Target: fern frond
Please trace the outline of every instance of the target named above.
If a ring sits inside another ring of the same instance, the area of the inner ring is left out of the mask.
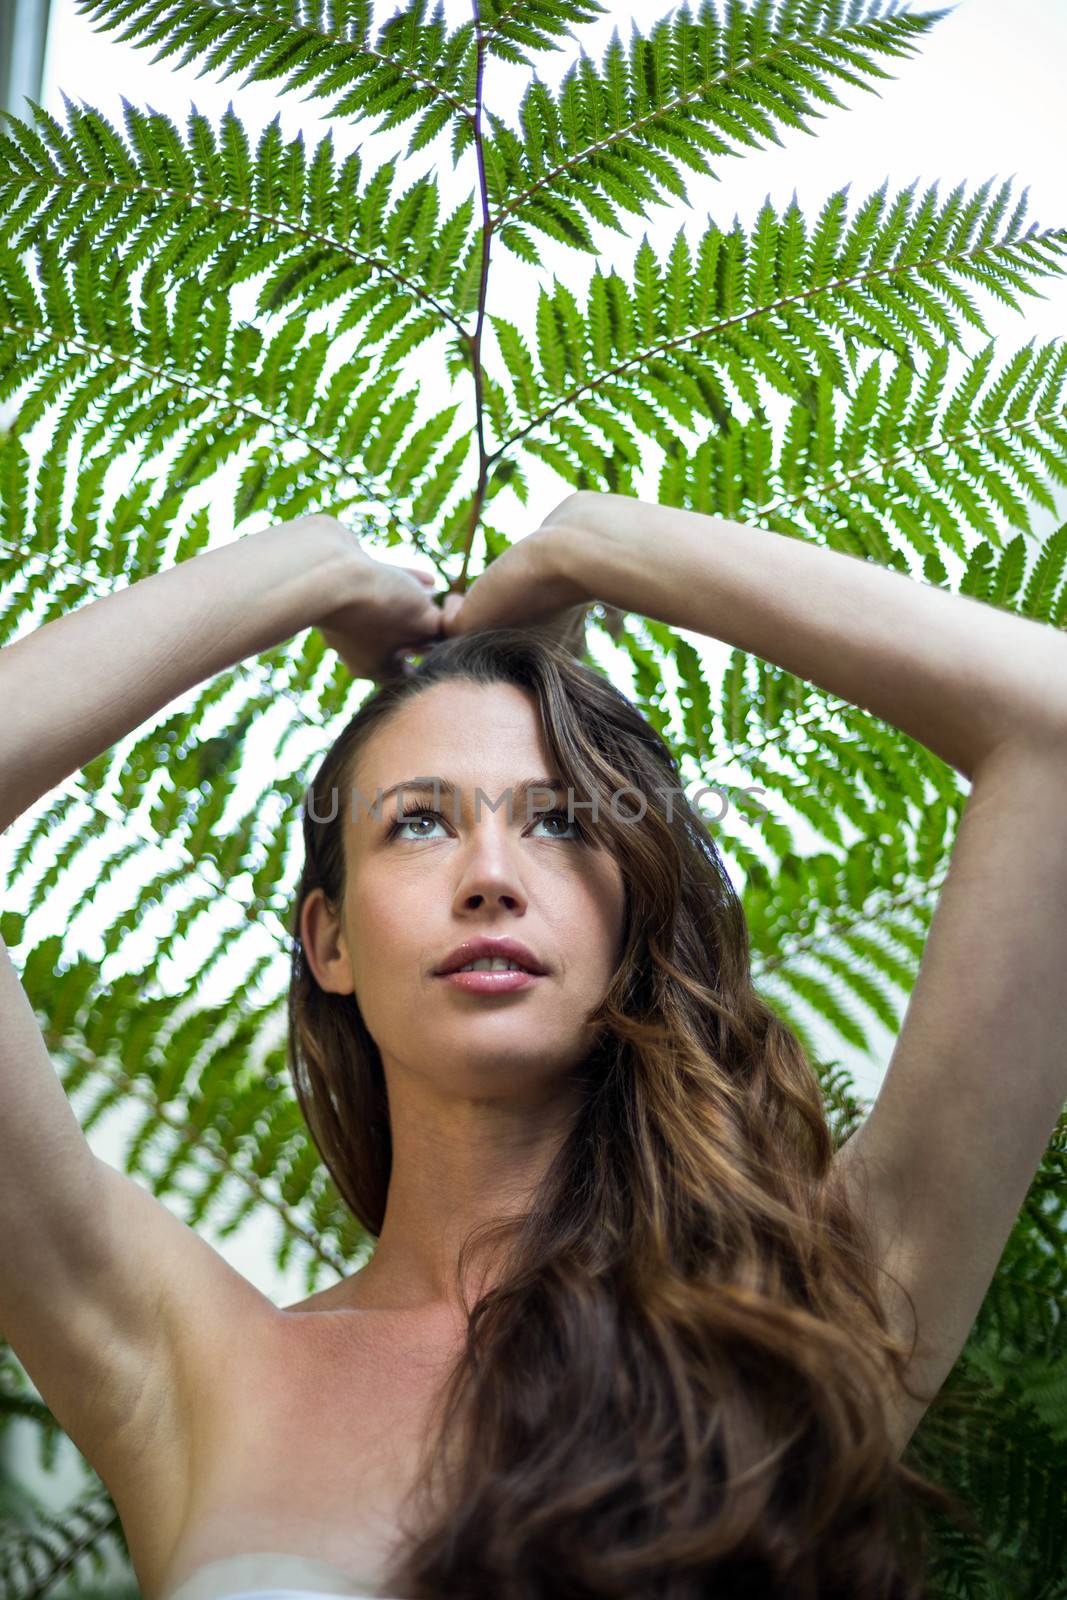
[[[824,377],[813,383],[809,403],[794,405],[778,439],[765,422],[732,422],[728,431],[708,433],[694,451],[673,444],[660,477],[660,499],[699,511],[753,521],[790,536],[809,531],[819,542],[907,570],[909,554],[935,561],[940,548],[965,556],[969,529],[992,551],[1003,547],[1002,521],[1028,535],[1034,530],[1034,507],[1056,510],[1046,477],[1063,479],[1062,452],[1067,436],[1067,342],[1056,341],[1035,349],[1031,342],[994,370],[992,343],[976,353],[954,381],[949,376],[947,351],[936,352],[927,363],[899,367],[874,358],[862,373],[847,404]],[[1064,621],[1064,535],[1056,536],[1019,605],[1039,621]],[[992,575],[984,586],[972,579],[974,592],[997,603],[1014,602],[1020,586],[1002,571],[997,592]],[[929,566],[928,581],[939,581],[937,566]],[[1013,561],[1022,558],[1023,545],[1017,544]]]
[[[822,104],[843,106],[831,85],[843,82],[874,92],[868,78],[889,78],[878,58],[909,56],[944,11],[881,14],[881,0],[850,0],[848,7],[822,0],[744,3],[727,0],[721,18],[711,0],[704,0],[695,19],[687,3],[642,35],[634,24],[628,55],[615,30],[599,70],[584,51],[563,79],[557,99],[535,76],[519,106],[520,134],[492,115],[486,162],[493,227],[505,243],[523,253],[523,226],[534,227],[586,251],[596,249],[585,216],[624,233],[620,212],[646,217],[645,204],[672,195],[687,198],[681,168],[717,176],[709,157],[730,157],[780,141],[779,127],[811,132],[803,120]]]
[[[500,455],[562,415],[584,416],[585,406],[608,403],[638,432],[651,432],[667,449],[682,429],[709,418],[725,436],[733,428],[734,394],[759,418],[767,389],[815,410],[819,381],[851,393],[855,358],[846,361],[847,346],[892,352],[905,367],[919,349],[935,362],[963,338],[953,315],[961,292],[957,279],[975,279],[1013,301],[1012,290],[1034,294],[1028,276],[1060,273],[1067,265],[1067,235],[1061,230],[1019,232],[1021,213],[1003,234],[994,230],[1008,198],[1007,184],[991,199],[987,183],[965,208],[958,190],[937,212],[921,201],[922,227],[914,226],[912,189],[899,195],[882,222],[886,191],[880,189],[864,204],[845,235],[845,191],[831,197],[809,239],[794,199],[781,220],[765,205],[749,240],[738,223],[727,235],[711,224],[693,251],[681,230],[662,264],[645,236],[635,259],[632,287],[615,270],[594,272],[583,308],[560,282],[540,291],[537,311],[538,363],[519,366],[510,409],[516,418],[493,453]],[[1005,409],[1023,407],[1043,378],[1033,373],[1006,380]],[[968,303],[967,320],[985,330],[979,310]],[[881,426],[892,431],[892,409],[885,410]],[[996,393],[987,400],[987,410],[998,408]],[[504,360],[517,355],[513,339]]]
[[[469,20],[450,33],[446,27],[443,0],[438,1],[428,22],[426,0],[414,0],[383,22],[372,40],[372,0],[173,0],[78,0],[79,7],[99,30],[116,30],[118,38],[140,48],[155,48],[154,62],[176,56],[178,66],[202,61],[202,74],[213,71],[224,77],[244,71],[243,83],[284,79],[282,91],[306,90],[305,98],[331,100],[325,114],[332,117],[379,118],[375,131],[388,131],[422,114],[409,140],[408,154],[415,152],[449,120],[469,121],[473,116],[474,26]]]
[[[126,1155],[126,1170],[144,1180],[159,1199],[185,1199],[179,1178],[199,1178],[204,1186],[187,1219],[192,1227],[206,1218],[208,1194],[217,1200],[210,1221],[223,1234],[231,1230],[248,1196],[275,1213],[279,1223],[312,1263],[341,1272],[362,1235],[311,1147],[299,1110],[276,1074],[278,998],[256,1005],[247,992],[216,1007],[191,1007],[187,998],[163,995],[139,972],[125,973],[110,986],[100,984],[98,965],[84,959],[56,974],[57,942],[52,937],[31,948],[24,957],[24,983],[31,1000],[49,1019],[44,1036],[68,1095],[80,1102],[91,1089],[93,1098],[78,1114],[82,1127],[89,1130],[108,1107],[120,1100],[141,1110],[141,1125]],[[328,1227],[308,1228],[300,1209],[312,1203]],[[56,1015],[52,1015],[52,991],[58,989]]]
[[[915,1440],[922,1446],[923,1466],[982,1510],[982,1525],[987,1543],[975,1572],[996,1586],[968,1591],[1055,1597],[1067,1547],[1062,1515],[1062,1480],[1067,1460],[1063,1436],[1057,1436],[1054,1404],[1049,1424],[1042,1415],[1049,1361],[1062,1363],[1064,1351],[1062,1306],[1064,1301],[1063,1205],[1052,1221],[1059,1259],[1036,1249],[1032,1230],[1040,1214],[1034,1206],[1030,1192],[961,1357]],[[995,1335],[993,1311],[1013,1300],[1016,1308],[1011,1321],[1018,1334]],[[961,1551],[949,1542],[937,1565],[955,1573]],[[1040,1353],[1049,1329],[1047,1355]],[[1055,1303],[1057,1272],[1060,1304]]]
[[[775,982],[792,990],[798,972],[805,973],[805,964],[835,946],[855,957],[855,940],[864,933],[884,936],[883,918],[893,918],[895,937],[901,938],[904,926],[920,950],[929,930],[940,879],[924,884],[916,883],[900,853],[907,841],[899,837],[895,840],[867,839],[855,847],[864,869],[862,884],[853,883],[848,867],[829,854],[785,859],[776,878],[769,875],[765,883],[746,883],[745,908],[753,929],[753,976],[761,986],[773,977]],[[782,929],[799,922],[799,938],[782,937]]]
[[[134,441],[145,464],[169,451],[165,497],[172,514],[187,494],[233,458],[266,442],[274,453],[253,481],[244,476],[238,492],[238,517],[283,503],[289,516],[304,508],[336,511],[370,497],[397,520],[404,500],[413,501],[427,488],[457,408],[452,406],[434,420],[432,438],[413,425],[415,390],[395,397],[395,376],[388,367],[371,378],[372,360],[353,355],[322,382],[317,378],[325,352],[324,335],[307,335],[300,316],[282,323],[270,339],[252,324],[231,325],[229,305],[194,281],[183,281],[172,300],[143,283],[140,305],[128,304],[122,279],[95,254],[85,253],[70,270],[43,249],[39,253],[41,288],[38,292],[11,251],[0,251],[0,395],[20,394],[20,425],[26,429],[46,414],[54,414],[53,450],[67,450],[76,439],[83,461],[99,454],[113,460]],[[410,471],[398,464],[418,433],[417,458]]]
[[[1038,539],[1033,508],[1055,509],[1064,472],[1066,345],[966,349],[989,293],[1018,311],[1067,258],[1067,232],[1035,227],[1009,184],[831,196],[808,221],[797,204],[639,249],[627,278],[606,263],[580,294],[558,279],[522,304],[485,300],[491,236],[540,267],[539,234],[591,251],[596,222],[618,232],[723,163],[820,120],[845,85],[870,90],[944,15],[855,0],[703,0],[571,64],[556,92],[532,72],[513,126],[483,103],[495,61],[527,66],[604,11],[600,0],[480,0],[457,28],[416,0],[373,29],[368,0],[87,0],[87,15],[159,57],[292,89],[369,128],[410,127],[409,154],[448,132],[453,158],[476,154],[488,233],[470,196],[445,216],[437,181],[283,136],[278,119],[253,139],[238,114],[174,122],[128,105],[117,127],[89,105],[7,119],[0,129],[0,400],[18,402],[12,433],[0,435],[0,640],[208,547],[224,475],[237,523],[266,514],[340,510],[368,539],[418,548],[443,572],[480,531],[490,560],[511,541],[484,513],[504,487],[527,498],[526,453],[573,484],[633,494],[653,443],[662,451],[659,500],[757,523],[947,585],[949,550],[964,565],[958,591],[1057,627],[1067,626],[1067,524]],[[291,940],[289,890],[311,724],[327,747],[359,700],[349,676],[314,630],[226,671],[68,781],[13,839],[6,872],[32,904],[66,895],[65,929],[20,954],[23,978],[63,1084],[88,1132],[117,1104],[131,1112],[126,1169],[225,1238],[257,1211],[279,1223],[276,1261],[341,1275],[368,1243],[320,1163],[287,1085],[280,1033]],[[620,614],[601,617],[638,710],[695,765],[722,756],[742,779],[696,802],[743,888],[754,976],[772,1009],[797,1031],[841,1133],[865,1114],[848,1074],[821,1056],[827,1031],[870,1055],[872,1021],[894,1030],[917,972],[965,800],[957,773],[897,730],[774,665],[735,649],[721,677],[667,624]],[[1063,1568],[1064,1343],[1067,1116],[1052,1140],[952,1381],[980,1388],[972,1426],[939,1435],[934,1407],[916,1435],[996,1531],[991,1553],[947,1533],[933,1575],[937,1594],[1058,1600],[1048,1573]],[[399,364],[442,334],[442,371],[456,384],[479,362],[474,429],[454,403],[423,411]],[[43,1594],[69,1556],[68,1513],[31,1534],[30,1584]],[[47,1407],[9,1384],[0,1342],[0,1417],[25,1416],[51,1450],[60,1432]],[[71,927],[122,876],[92,959],[66,953]],[[154,936],[151,964],[115,971],[146,930]],[[226,959],[225,1006],[200,1000]],[[7,1534],[0,1538],[0,1590],[13,1584]],[[24,917],[2,915],[8,943],[24,939]],[[92,847],[90,880],[74,877]]]
[[[296,302],[304,315],[344,298],[348,326],[359,326],[381,305],[382,286],[389,286],[394,329],[401,320],[409,336],[403,343],[396,332],[384,358],[397,360],[412,348],[415,318],[421,337],[447,326],[461,333],[470,290],[464,264],[472,246],[473,197],[439,223],[436,183],[423,177],[394,199],[395,162],[386,162],[365,180],[358,151],[337,163],[330,134],[308,155],[301,135],[286,143],[275,118],[251,152],[238,117],[229,109],[217,127],[193,108],[185,136],[166,115],[125,104],[125,139],[96,109],[66,102],[66,127],[40,106],[30,105],[31,123],[7,116],[0,137],[0,237],[17,253],[42,243],[62,260],[77,260],[88,248],[119,260],[128,279],[147,263],[149,283],[159,286],[193,276],[218,293],[267,272],[257,300],[259,313],[277,312]]]
[[[589,23],[607,11],[597,0],[481,0],[480,8],[481,19],[480,32],[490,56],[518,64],[530,64],[528,50],[559,49],[562,45],[561,33],[571,31],[563,25]]]
[[[41,1596],[74,1579],[79,1593],[90,1592],[94,1577],[100,1582],[108,1567],[107,1555],[117,1553],[128,1561],[128,1549],[117,1509],[107,1486],[92,1473],[92,1481],[78,1492],[72,1502],[56,1512],[37,1499],[24,1526],[6,1519],[0,1531],[0,1590],[6,1597]],[[42,1452],[51,1466],[54,1448],[45,1449],[41,1436]],[[136,1584],[131,1584],[133,1595],[137,1594]]]

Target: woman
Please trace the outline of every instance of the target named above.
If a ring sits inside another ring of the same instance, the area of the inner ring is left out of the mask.
[[[963,1518],[964,1509],[898,1458],[955,1361],[1063,1104],[1066,1031],[1055,980],[1067,924],[1067,829],[1056,789],[1067,765],[1067,646],[1050,630],[858,560],[716,518],[583,492],[438,610],[422,577],[374,562],[338,524],[312,517],[237,541],[51,623],[1,653],[0,686],[16,711],[5,751],[4,821],[188,686],[314,622],[356,675],[383,680],[321,762],[302,809],[306,860],[295,909],[289,1036],[296,1091],[314,1141],[352,1211],[379,1241],[368,1265],[297,1307],[276,1309],[138,1187],[93,1160],[43,1058],[27,1066],[32,1018],[9,964],[4,968],[8,1072],[0,1072],[5,1235],[16,1240],[0,1277],[0,1324],[54,1411],[113,1491],[146,1600],[259,1600],[267,1595],[864,1597],[911,1600],[923,1593],[919,1500]],[[926,744],[970,779],[972,791],[908,1013],[875,1111],[836,1156],[805,1052],[751,986],[744,917],[705,825],[686,802],[666,746],[623,696],[569,655],[576,621],[595,599],[732,642],[871,710]],[[530,971],[454,974],[494,943]],[[1007,826],[1017,837],[1009,868],[995,846]],[[1025,980],[1028,1006],[1004,1015]],[[55,1304],[80,1313],[55,1327]]]

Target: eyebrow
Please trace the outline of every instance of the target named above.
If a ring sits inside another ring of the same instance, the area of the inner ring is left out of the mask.
[[[401,789],[418,794],[429,794],[454,795],[458,787],[449,779],[420,776],[393,785],[382,792],[380,797],[383,801]],[[524,800],[532,789],[546,789],[555,794],[566,790],[563,781],[558,778],[534,778],[523,780],[511,789],[513,799]]]

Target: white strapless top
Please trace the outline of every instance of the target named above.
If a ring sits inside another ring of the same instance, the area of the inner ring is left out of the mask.
[[[163,1600],[329,1600],[336,1596],[345,1596],[349,1600],[397,1600],[397,1597],[381,1597],[377,1592],[330,1565],[317,1559],[276,1552],[255,1552],[220,1559],[200,1566],[175,1588],[163,1596]]]
[[[331,1591],[300,1589],[271,1589],[246,1590],[236,1594],[227,1593],[221,1600],[330,1600]],[[352,1596],[352,1600],[374,1600],[374,1597],[362,1594]]]

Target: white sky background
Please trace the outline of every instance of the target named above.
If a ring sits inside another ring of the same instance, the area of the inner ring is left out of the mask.
[[[1067,173],[1063,160],[1062,87],[1067,48],[1067,6],[1056,0],[963,0],[931,33],[918,57],[891,66],[895,76],[874,94],[836,85],[849,110],[826,109],[825,120],[810,119],[816,138],[785,129],[782,145],[721,162],[719,182],[686,174],[691,208],[674,202],[649,208],[649,222],[630,218],[631,240],[597,229],[608,260],[625,275],[644,228],[661,257],[680,225],[695,242],[710,217],[727,228],[737,213],[748,228],[767,194],[780,212],[795,191],[806,218],[815,215],[829,192],[851,182],[850,212],[888,177],[891,195],[918,178],[921,190],[937,179],[943,198],[961,181],[970,193],[984,181],[1016,175],[1016,193],[1030,187],[1029,218],[1045,228],[1067,222]],[[311,144],[325,132],[317,103],[279,95],[274,83],[240,87],[240,79],[197,78],[195,68],[180,69],[91,29],[70,0],[56,0],[47,64],[47,106],[62,118],[62,94],[91,103],[121,127],[121,97],[163,111],[183,125],[190,101],[215,120],[232,100],[249,130],[263,128],[279,110],[287,138],[303,127]],[[1039,343],[1067,332],[1067,282],[1053,279],[1043,289],[1046,299],[1028,298],[1024,318],[975,290],[999,342],[1001,358],[1033,337]],[[218,1246],[229,1260],[282,1305],[305,1294],[302,1271],[278,1275],[269,1259],[274,1230],[269,1219],[256,1219]],[[498,246],[492,262],[490,306],[529,328],[532,322],[531,271]],[[515,537],[535,528],[566,490],[533,460],[526,465],[532,492],[528,509],[515,504],[513,525],[506,520],[504,495],[493,504],[492,517]],[[414,156],[403,170],[409,179],[436,165],[446,212],[473,187],[472,153],[453,174],[446,138]],[[667,7],[648,4],[613,12],[579,34],[598,63],[615,25],[626,42],[632,19],[645,34]],[[374,136],[331,123],[339,152],[361,141],[365,174],[387,156],[403,153],[412,127]],[[487,84],[486,103],[511,121],[526,77],[524,69],[492,64]],[[595,261],[534,234],[547,266],[578,292],[591,273]],[[881,1065],[873,1067],[835,1042],[827,1046],[854,1069],[862,1092],[875,1093],[893,1040],[873,1021],[870,1036],[880,1041]],[[121,1116],[103,1119],[90,1140],[102,1157],[120,1166],[129,1126]],[[35,939],[64,925],[61,898],[53,895],[30,925]],[[554,86],[577,50],[570,48],[542,57],[541,76]],[[468,392],[447,393],[447,380],[430,372],[423,377],[433,409]],[[713,663],[724,661],[729,647],[688,633]],[[78,922],[81,948],[92,948],[92,919]],[[452,0],[445,13],[454,24],[470,13]],[[641,490],[654,498],[654,481]],[[721,767],[713,776],[731,780]]]

